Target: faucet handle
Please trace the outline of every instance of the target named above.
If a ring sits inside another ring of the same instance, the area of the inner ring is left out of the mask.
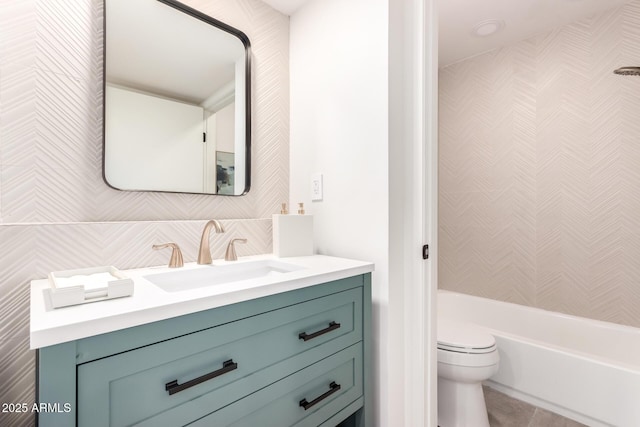
[[[169,263],[169,268],[176,268],[183,267],[184,263],[182,253],[179,247],[176,243],[164,243],[166,244],[154,245],[153,244],[152,249],[156,250],[163,249],[168,247],[172,247],[172,252]]]
[[[228,244],[227,249],[225,255],[225,261],[236,261],[237,259],[237,255],[235,249],[235,242],[246,243],[247,243],[247,239],[245,238],[235,238],[237,239],[232,239]]]

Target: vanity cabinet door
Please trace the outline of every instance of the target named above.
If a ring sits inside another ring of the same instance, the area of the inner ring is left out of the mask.
[[[318,362],[263,389],[233,404],[223,408],[193,423],[189,427],[231,426],[236,427],[285,427],[289,426],[304,427],[318,427],[330,418],[363,396],[363,384],[362,345],[359,343]],[[155,425],[145,422],[145,426]]]
[[[125,426],[152,420],[152,426],[172,426],[185,425],[217,410],[362,340],[362,288],[355,288],[176,338],[81,365],[77,367],[78,395],[78,425],[83,426]]]

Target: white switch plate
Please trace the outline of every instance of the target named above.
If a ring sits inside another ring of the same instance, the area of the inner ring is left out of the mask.
[[[313,174],[311,178],[311,201],[319,201],[323,200],[323,174]]]

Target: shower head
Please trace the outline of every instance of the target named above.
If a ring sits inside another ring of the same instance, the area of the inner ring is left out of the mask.
[[[640,67],[622,67],[615,70],[614,69],[614,74],[622,75],[627,76],[640,76]]]

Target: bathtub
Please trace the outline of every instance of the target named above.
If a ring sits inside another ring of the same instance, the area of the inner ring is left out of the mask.
[[[445,291],[438,291],[438,317],[455,319],[474,323],[485,328],[495,336],[501,360],[499,371],[485,384],[508,395],[591,426],[640,427],[640,329],[552,312],[529,307]]]

